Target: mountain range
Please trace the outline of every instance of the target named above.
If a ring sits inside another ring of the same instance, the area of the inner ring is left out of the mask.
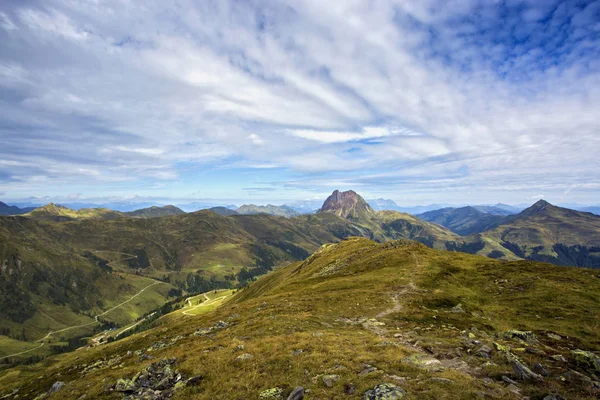
[[[209,290],[241,287],[272,270],[307,258],[322,246],[356,236],[383,243],[393,240],[413,240],[434,249],[476,254],[507,261],[526,259],[580,267],[600,268],[600,216],[557,207],[541,200],[518,214],[506,216],[491,214],[496,209],[467,209],[464,221],[457,217],[464,209],[445,210],[444,219],[454,215],[452,229],[474,229],[467,215],[498,218],[486,230],[462,236],[439,224],[428,222],[409,214],[389,210],[376,211],[355,191],[334,191],[315,214],[282,217],[261,213],[244,215],[225,208],[186,213],[175,207],[156,207],[132,213],[125,213],[104,209],[72,210],[52,203],[20,216],[0,217],[0,294],[0,310],[4,339],[0,341],[0,356],[34,349],[24,357],[49,355],[64,343],[112,326],[126,326],[172,298]],[[127,303],[127,313],[110,311],[138,294],[141,300]],[[35,342],[45,337],[50,345],[38,348]],[[51,334],[63,330],[60,335]]]

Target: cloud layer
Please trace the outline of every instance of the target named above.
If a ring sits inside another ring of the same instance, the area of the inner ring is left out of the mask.
[[[306,2],[260,1],[178,1],[175,6],[157,1],[146,2],[50,0],[2,3],[0,12],[0,191],[12,199],[34,195],[65,196],[138,195],[184,197],[199,192],[207,197],[236,198],[269,191],[276,198],[303,198],[327,192],[335,187],[354,188],[369,195],[390,197],[401,203],[505,201],[521,202],[536,194],[562,201],[594,202],[600,192],[598,157],[600,138],[600,1],[581,2],[523,1],[365,1]]]

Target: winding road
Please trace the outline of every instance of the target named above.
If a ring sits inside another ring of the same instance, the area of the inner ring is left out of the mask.
[[[80,325],[72,326],[55,331],[51,331],[45,336],[41,339],[40,339],[35,342],[42,342],[40,346],[27,350],[21,352],[8,355],[0,357],[0,360],[7,358],[16,356],[28,353],[38,349],[44,346],[45,342],[44,341],[52,336],[52,335],[74,329],[90,326],[99,323],[98,318],[124,305],[132,300],[138,296],[150,287],[164,282],[153,280],[153,283],[145,287],[131,297],[127,300],[95,316],[92,322]]]

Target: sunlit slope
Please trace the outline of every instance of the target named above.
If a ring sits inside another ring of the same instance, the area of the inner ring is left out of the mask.
[[[196,377],[190,383],[165,387],[174,399],[227,399],[258,398],[280,390],[283,397],[298,385],[310,390],[308,398],[363,398],[364,392],[386,382],[400,387],[413,399],[517,398],[511,391],[516,387],[522,396],[541,399],[553,391],[571,400],[596,397],[594,365],[583,362],[600,348],[598,305],[600,301],[600,280],[590,269],[570,269],[529,261],[501,262],[462,253],[438,251],[410,241],[396,241],[380,244],[361,238],[352,238],[335,245],[326,245],[306,260],[281,268],[254,282],[208,314],[195,316],[176,311],[156,321],[153,329],[101,347],[57,357],[29,367],[17,367],[3,373],[0,382],[7,393],[19,386],[19,393],[34,396],[49,389],[58,380],[66,385],[49,398],[77,398],[85,393],[92,398],[121,398],[124,392],[114,392],[128,383],[135,390],[143,390],[135,381],[128,381],[153,363],[168,360],[186,383],[189,377]],[[513,387],[503,376],[517,382]],[[155,363],[151,370],[163,367]],[[514,364],[527,370],[513,369]]]

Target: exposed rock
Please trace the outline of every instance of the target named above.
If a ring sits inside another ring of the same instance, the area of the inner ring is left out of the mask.
[[[512,366],[515,374],[519,380],[527,380],[542,381],[543,379],[542,375],[537,374],[527,367],[522,361],[515,357],[511,361]]]
[[[259,394],[259,399],[280,400],[282,400],[284,391],[282,388],[276,387],[274,388],[266,389]]]
[[[338,381],[340,377],[337,375],[329,374],[331,375],[325,375],[321,376],[321,379],[324,385],[329,388],[333,387],[336,381]]]
[[[114,387],[114,390],[120,392],[134,392],[137,388],[137,387],[133,381],[129,379],[119,378],[116,383]]]
[[[484,358],[490,358],[491,356],[492,349],[488,346],[487,345],[483,345],[473,353],[474,356]]]
[[[466,311],[463,308],[461,303],[459,303],[459,304],[451,308],[451,312],[456,313],[463,313]]]
[[[198,329],[194,334],[196,336],[204,336],[212,333],[218,330],[223,329],[229,327],[230,324],[226,322],[222,321],[219,321],[210,327]]]
[[[550,360],[551,359],[558,362],[566,363],[568,362],[566,358],[562,355],[558,354],[559,355],[554,355],[550,356]]]
[[[542,399],[545,400],[566,400],[564,397],[558,394],[557,394],[552,393],[547,395]]]
[[[64,382],[58,381],[54,383],[50,389],[49,388],[48,394],[52,394],[60,390],[65,384]]]
[[[375,213],[374,211],[362,197],[352,190],[344,192],[340,192],[339,190],[335,190],[325,201],[319,212],[330,212],[344,218],[356,219],[363,215],[371,215]]]
[[[400,387],[390,383],[383,383],[376,386],[372,389],[365,392],[363,396],[363,400],[393,400],[402,399],[407,393]]]
[[[344,394],[349,395],[355,394],[356,388],[353,384],[344,384]]]
[[[528,343],[533,343],[537,342],[536,336],[533,332],[527,331],[510,330],[503,333],[502,337],[509,340],[512,339],[516,339],[521,340]]]
[[[403,359],[404,362],[408,363],[427,370],[434,371],[440,371],[444,369],[441,362],[437,359],[423,354],[416,353]]]
[[[600,372],[600,357],[593,353],[592,352],[580,350],[579,349],[571,352],[572,355],[577,365],[592,373],[596,373]]]
[[[367,375],[372,372],[377,371],[377,368],[371,365],[365,363],[364,368],[361,372],[358,373],[359,376],[363,376]]]
[[[532,347],[527,347],[525,351],[528,353],[533,354],[544,356],[546,356],[546,352],[540,349]]]
[[[502,376],[502,380],[508,384],[512,384],[516,385],[519,384],[515,381],[504,375]]]
[[[303,400],[304,398],[304,393],[305,391],[303,387],[299,386],[292,390],[287,399],[288,400]]]
[[[173,394],[175,390],[186,385],[189,380],[184,383],[181,374],[173,368],[176,358],[170,358],[153,363],[138,373],[131,379],[119,378],[114,386],[112,386],[111,390],[123,393],[127,395],[124,399],[131,400],[160,400],[169,399]]]
[[[541,364],[539,362],[535,362],[537,363],[534,363],[532,368],[534,372],[535,372],[542,376],[546,377],[550,376],[550,374],[546,368]]]
[[[507,386],[507,390],[511,392],[516,394],[520,394],[520,390],[516,385],[512,384],[511,384]]]
[[[546,334],[550,339],[557,340],[562,340],[562,337],[560,335],[553,333],[550,332]]]
[[[439,377],[434,377],[430,378],[430,381],[442,383],[445,383],[450,384],[454,382],[453,380],[447,378]]]
[[[242,361],[247,360],[253,358],[253,355],[252,355],[248,353],[244,353],[234,358],[236,359],[233,360],[238,361]]]

